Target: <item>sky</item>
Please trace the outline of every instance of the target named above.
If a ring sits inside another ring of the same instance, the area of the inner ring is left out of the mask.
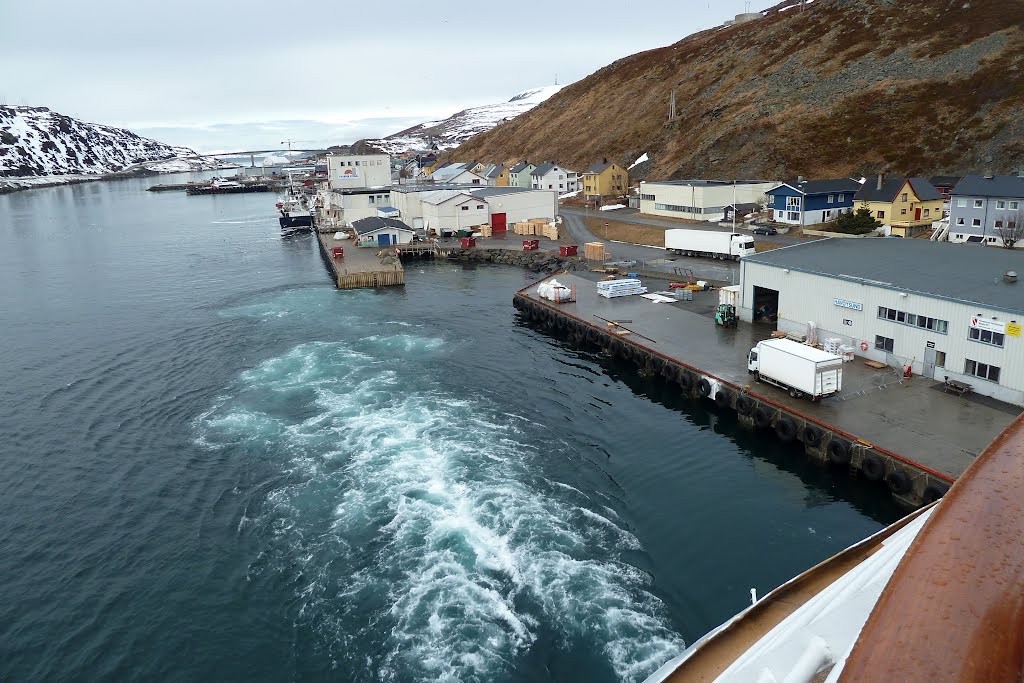
[[[0,103],[43,106],[87,121],[128,128],[139,134],[204,152],[283,147],[282,140],[296,140],[295,147],[320,147],[387,135],[425,120],[444,118],[464,108],[508,100],[518,92],[539,86],[577,81],[621,57],[676,42],[691,33],[714,26],[747,8],[758,11],[776,3],[739,0],[648,0],[637,8],[631,3],[536,3],[420,1],[346,2],[259,0],[235,1],[63,0],[4,1],[0,26]]]

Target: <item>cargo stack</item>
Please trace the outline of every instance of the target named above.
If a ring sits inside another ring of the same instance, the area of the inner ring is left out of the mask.
[[[525,236],[534,236],[536,233],[534,224],[529,222],[519,222],[514,224],[514,230],[515,234]]]
[[[481,237],[486,238],[492,238],[492,229],[490,225],[486,223],[480,226],[479,230]]]
[[[608,259],[608,253],[606,252],[604,243],[598,242],[584,243],[584,255],[587,260],[594,260],[603,261]]]
[[[607,298],[614,298],[648,293],[648,289],[644,287],[639,279],[618,279],[620,280],[604,281],[596,283],[598,295]]]
[[[557,226],[553,224],[549,223],[545,223],[543,227],[542,233],[545,238],[556,241],[559,239],[559,234]]]

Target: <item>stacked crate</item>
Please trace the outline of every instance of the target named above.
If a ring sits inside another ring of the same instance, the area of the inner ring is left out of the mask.
[[[527,222],[519,222],[514,224],[514,233],[518,235],[527,236],[534,236],[536,233],[534,224]]]
[[[557,241],[559,237],[558,229],[556,225],[549,223],[545,223],[543,227],[542,232],[543,236],[551,240]]]
[[[584,243],[584,255],[587,260],[596,260],[600,261],[607,260],[608,254],[605,249],[604,243],[598,242]]]
[[[482,238],[492,238],[492,229],[489,224],[483,224],[479,229]]]
[[[647,293],[647,288],[643,286],[639,279],[619,279],[610,281],[603,281],[596,283],[597,291],[600,296],[607,298],[614,298]]]

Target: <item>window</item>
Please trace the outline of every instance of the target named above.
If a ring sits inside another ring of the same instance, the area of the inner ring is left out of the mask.
[[[997,239],[998,238],[992,237],[987,238],[987,240],[988,244],[992,244],[996,243]]]
[[[885,216],[885,212],[883,211],[878,211],[877,214],[877,218],[880,219],[884,219]]]
[[[1010,204],[1010,210],[1016,211],[1019,207],[1019,202],[1017,201],[1011,201]]]
[[[876,335],[875,340],[875,349],[885,351],[889,353],[893,353],[894,345],[894,339],[888,338],[882,336]]]
[[[987,330],[983,330],[971,327],[969,330],[969,339],[974,341],[999,347],[1004,347],[1005,339],[1004,334]]]
[[[376,197],[372,195],[370,195],[369,198],[369,203],[374,205]]]
[[[361,163],[357,160],[354,165],[358,167],[360,164]]]
[[[834,203],[834,195],[828,195],[827,202],[828,204]]]
[[[961,226],[962,226],[966,225],[965,220],[963,217],[958,217],[956,220],[956,225]]]
[[[484,206],[482,205],[478,205],[475,207],[479,210],[485,209],[484,208]]]
[[[972,219],[972,226],[975,227],[981,227],[981,219],[975,218],[976,219]]]
[[[967,200],[965,199],[957,199],[957,206],[960,208],[965,208],[967,205]]]
[[[996,208],[999,209],[1005,209],[1006,207],[1006,202],[1002,200],[998,200],[996,203]]]
[[[925,217],[929,217],[930,213],[930,209],[929,208],[925,208],[923,214]]]
[[[798,212],[795,212],[791,211],[786,214],[788,220],[797,221],[798,221],[800,216]]]
[[[974,208],[983,208],[983,204],[984,204],[983,200],[979,199],[975,199],[974,202]]]
[[[924,329],[930,330],[942,334],[948,334],[948,321],[941,320],[929,317],[880,306],[877,310],[877,318]]]
[[[907,210],[908,209],[904,208],[902,209],[901,210],[901,215],[905,215],[907,214]]]
[[[907,202],[908,200],[908,193],[903,193],[901,197],[901,201],[903,202]]]
[[[647,201],[656,201],[656,196],[652,194],[642,194],[640,199]]]
[[[463,205],[461,208],[461,210],[466,211],[470,210],[468,205]]]
[[[935,366],[941,368],[945,368],[946,358],[946,353],[941,351],[936,351],[935,358]]]
[[[799,210],[800,204],[800,197],[787,197],[786,205],[788,209],[792,210],[793,209]]]
[[[838,201],[839,203],[843,203],[845,200],[845,195],[843,194],[839,194],[838,197]]]
[[[564,184],[560,183],[559,185],[559,189],[564,189]]]
[[[994,222],[994,227],[998,229],[1003,227],[1003,221],[1001,220],[997,220],[995,221]]]
[[[973,376],[997,383],[999,382],[1000,368],[995,366],[966,359],[964,374]]]
[[[590,185],[586,185],[585,187],[585,191],[588,192],[592,191],[591,190],[591,186]]]

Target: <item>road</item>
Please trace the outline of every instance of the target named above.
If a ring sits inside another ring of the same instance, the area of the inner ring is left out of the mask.
[[[716,223],[690,224],[664,219],[641,217],[636,209],[621,209],[613,211],[604,212],[564,207],[560,207],[560,213],[564,216],[590,217],[670,229],[674,228],[719,231],[727,231]],[[754,236],[754,240],[786,245],[797,244],[807,241],[802,238],[783,235],[776,235],[772,236]],[[747,233],[751,232],[749,227],[738,226],[737,231]]]

